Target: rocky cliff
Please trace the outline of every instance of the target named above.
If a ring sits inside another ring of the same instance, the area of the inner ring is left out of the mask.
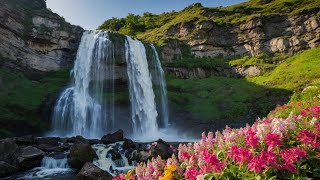
[[[70,25],[63,18],[47,9],[44,0],[2,0],[0,3],[0,30],[1,34],[0,39],[0,53],[2,61],[1,64],[8,68],[18,69],[33,79],[39,78],[39,74],[68,68],[72,66],[75,55],[83,31],[82,27]]]
[[[311,9],[305,10],[297,14],[291,16],[287,15],[270,15],[262,17],[256,17],[248,21],[232,24],[226,24],[220,25],[211,20],[199,21],[195,20],[188,22],[182,23],[172,26],[164,32],[166,36],[173,36],[186,41],[190,46],[193,54],[198,57],[210,57],[220,55],[228,56],[235,55],[243,55],[254,56],[263,53],[275,55],[276,54],[293,54],[302,50],[317,47],[320,42],[320,23],[319,8],[315,8]],[[170,40],[172,41],[167,41],[167,45],[163,47],[162,56],[164,60],[169,61],[173,60],[174,57],[181,56],[181,49],[176,41]]]

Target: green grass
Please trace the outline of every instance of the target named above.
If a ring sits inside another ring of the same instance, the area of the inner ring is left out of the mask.
[[[13,133],[17,133],[16,125],[25,126],[26,128],[30,127],[39,130],[50,125],[41,122],[39,108],[41,104],[45,99],[48,94],[56,92],[59,88],[65,85],[69,82],[69,72],[68,70],[49,73],[48,75],[36,82],[28,79],[21,73],[15,72],[0,68],[0,123],[1,127],[5,127],[5,131]],[[5,132],[2,129],[1,132]],[[0,133],[0,134],[7,134],[5,133]]]
[[[289,95],[293,94],[288,105],[289,107],[277,112],[276,117],[287,117],[291,111],[296,113],[300,112],[301,107],[306,107],[314,105],[314,98],[320,98],[320,46],[297,54],[291,57],[283,56],[269,57],[264,55],[256,57],[245,57],[238,59],[229,61],[229,66],[235,66],[239,65],[244,66],[257,65],[269,69],[263,75],[254,77],[248,77],[240,79],[220,77],[214,77],[203,79],[189,79],[185,80],[168,78],[168,88],[170,100],[178,110],[195,113],[199,118],[194,120],[208,122],[216,120],[227,119],[238,119],[252,110],[258,114],[262,114],[267,115],[269,111],[273,109],[279,102],[286,103],[286,99],[288,100]],[[201,61],[201,63],[196,64],[184,62],[186,66],[211,66]],[[301,104],[298,106],[295,104]]]
[[[279,88],[285,89],[293,91],[300,91],[309,84],[316,80],[320,78],[320,70],[319,72],[320,66],[320,47],[304,51],[289,58],[284,62],[279,65],[271,72],[267,73],[262,76],[254,77],[247,77],[248,81],[255,83],[259,85],[262,85],[270,87]]]
[[[269,116],[271,117],[284,118],[288,117],[291,112],[295,115],[299,115],[302,109],[314,106],[319,106],[320,98],[320,80],[317,80],[310,84],[300,92],[298,92],[294,93],[290,99],[290,100],[286,105],[277,107],[274,111],[270,112]]]
[[[205,79],[178,79],[168,78],[168,93],[170,101],[177,110],[194,113],[197,122],[208,122],[226,119],[235,119],[233,120],[244,118],[249,112],[253,111],[259,114],[265,114],[275,107],[275,103],[271,99],[275,97],[282,99],[284,99],[292,92],[279,89],[268,88],[251,83],[244,79],[240,79],[221,77],[213,77]]]
[[[165,62],[163,65],[167,67],[178,67],[195,68],[199,67],[201,68],[205,68],[224,67],[229,67],[228,62],[232,59],[236,59],[239,57],[225,57],[217,56],[215,57],[201,57],[203,58],[195,57],[189,57],[180,59],[176,59],[171,62]]]
[[[215,8],[203,7],[198,3],[187,7],[181,11],[164,13],[157,15],[149,13],[146,13],[142,16],[129,14],[126,18],[121,18],[119,19],[115,18],[108,20],[102,25],[98,29],[110,30],[134,36],[147,42],[156,44],[160,46],[164,45],[167,39],[178,39],[183,40],[191,38],[195,35],[197,30],[190,34],[189,37],[184,38],[172,36],[166,36],[166,31],[175,26],[187,23],[191,23],[195,24],[203,21],[210,20],[221,26],[243,22],[250,20],[256,17],[262,17],[274,14],[292,16],[302,11],[315,8],[318,12],[320,9],[320,0],[272,0],[268,3],[264,3],[260,0],[249,0],[249,1],[234,5],[225,7],[213,7]],[[205,43],[206,39],[203,40]]]

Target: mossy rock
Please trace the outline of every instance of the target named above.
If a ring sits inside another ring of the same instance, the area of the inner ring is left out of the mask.
[[[86,162],[93,162],[93,159],[97,156],[95,152],[91,146],[89,145],[91,144],[81,143],[76,143],[70,148],[69,161],[70,165],[72,168],[81,169]]]

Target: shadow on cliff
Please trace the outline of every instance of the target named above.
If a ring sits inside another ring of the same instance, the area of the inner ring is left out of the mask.
[[[179,130],[186,131],[199,136],[202,131],[214,131],[224,129],[226,125],[233,127],[242,127],[246,125],[246,123],[251,124],[258,118],[266,117],[270,111],[274,109],[278,105],[282,105],[288,102],[289,99],[293,92],[285,89],[271,88],[253,83],[248,81],[244,78],[233,78],[217,76],[213,76],[205,79],[175,79],[171,77],[168,78],[168,91],[170,103],[171,115],[171,122],[172,126]]]

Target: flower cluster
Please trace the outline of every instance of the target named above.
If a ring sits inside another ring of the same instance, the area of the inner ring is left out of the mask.
[[[316,178],[320,178],[319,174],[309,172],[320,172],[320,124],[319,120],[320,110],[320,105],[308,108],[302,109],[298,116],[290,115],[285,119],[277,118],[259,119],[252,125],[237,129],[232,129],[228,127],[221,132],[202,134],[202,138],[199,142],[179,145],[177,156],[173,155],[172,158],[165,160],[158,158],[144,164],[140,164],[135,168],[134,173],[123,175],[116,178],[145,180],[152,179],[168,180],[175,179],[187,179],[191,180],[210,179],[236,179],[240,177],[244,179],[251,178],[259,176],[266,179],[272,178],[283,179],[289,177],[294,178],[305,177]]]

